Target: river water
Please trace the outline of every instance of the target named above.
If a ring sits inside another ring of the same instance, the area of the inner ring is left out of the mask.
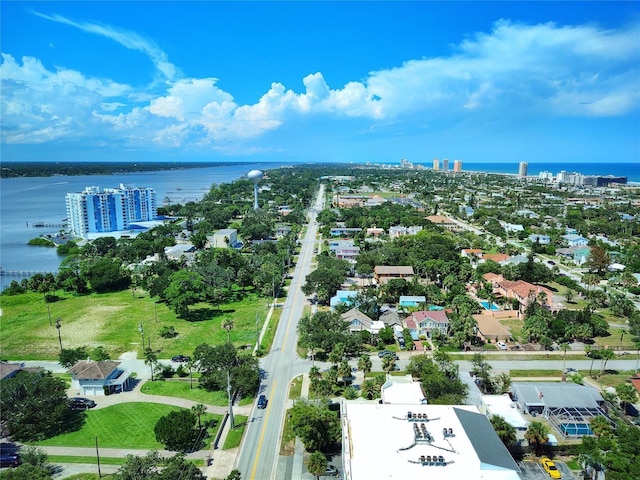
[[[0,179],[0,265],[4,271],[19,271],[56,272],[63,257],[56,255],[56,248],[30,246],[26,243],[31,239],[41,235],[59,232],[61,223],[66,217],[65,197],[67,193],[80,192],[87,186],[98,186],[104,188],[116,188],[121,183],[133,184],[138,187],[150,187],[155,190],[158,206],[162,206],[168,197],[171,203],[184,203],[201,199],[214,184],[228,183],[240,178],[251,170],[277,168],[280,164],[239,164],[179,170],[155,171],[125,174],[72,176],[38,177]],[[0,275],[0,289],[4,289],[12,280],[20,281],[24,276]],[[33,226],[39,222],[53,226],[41,228]]]

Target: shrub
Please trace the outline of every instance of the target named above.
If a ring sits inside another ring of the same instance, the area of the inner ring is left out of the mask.
[[[179,333],[175,330],[174,326],[165,326],[161,329],[160,336],[163,338],[172,338],[176,337]]]

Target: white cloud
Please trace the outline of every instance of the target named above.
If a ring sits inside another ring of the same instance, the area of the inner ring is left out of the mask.
[[[59,68],[54,71],[47,70],[37,58],[24,57],[21,64],[8,54],[2,54],[2,141],[19,143],[42,142],[57,138],[76,138],[81,135],[101,141],[118,139],[131,145],[156,144],[162,146],[208,145],[211,149],[234,152],[257,148],[248,141],[302,117],[330,118],[336,122],[351,118],[364,119],[378,125],[400,124],[404,119],[421,116],[420,122],[434,124],[443,118],[487,115],[508,119],[514,115],[546,117],[594,117],[626,115],[639,109],[640,43],[637,36],[638,24],[616,30],[605,30],[592,25],[559,27],[553,24],[523,25],[501,20],[488,33],[478,33],[463,40],[449,56],[409,60],[396,67],[372,72],[363,81],[352,81],[338,88],[329,87],[321,71],[303,77],[304,92],[296,92],[275,81],[254,104],[238,105],[232,95],[217,86],[218,78],[178,78],[178,70],[154,43],[135,34],[100,25],[74,22],[63,17],[38,14],[45,18],[113,39],[125,47],[146,53],[167,80],[160,95],[153,89],[136,89],[105,79],[91,78],[75,70]]]
[[[94,23],[84,22],[77,22],[57,14],[51,15],[47,15],[33,10],[32,14],[51,21],[68,25],[86,32],[95,34],[112,40],[129,49],[141,52],[148,56],[155,66],[165,79],[172,80],[176,78],[180,75],[179,69],[169,61],[165,52],[152,41],[144,38],[137,33],[115,28],[111,26]]]

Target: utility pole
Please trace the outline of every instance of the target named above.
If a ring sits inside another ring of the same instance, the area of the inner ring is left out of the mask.
[[[140,322],[139,327],[138,329],[141,334],[142,338],[142,349],[144,350],[145,347],[144,334],[143,322]]]
[[[95,440],[96,452],[97,460],[98,472],[99,478],[101,478],[101,474],[100,461],[98,446],[98,438],[96,435]]]
[[[235,428],[232,404],[231,386],[230,377],[230,372],[231,371],[227,370],[227,388],[229,407],[229,412],[230,428],[233,429]]]
[[[62,347],[60,328],[61,330],[61,319],[59,316],[56,320],[56,327],[58,331],[58,335],[60,347],[61,353],[63,349]]]
[[[48,315],[50,324],[51,327],[52,325],[52,319],[51,315],[50,306],[51,305],[47,304]]]

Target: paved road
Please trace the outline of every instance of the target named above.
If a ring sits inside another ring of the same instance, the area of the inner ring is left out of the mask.
[[[305,282],[305,278],[310,271],[316,240],[317,226],[315,221],[317,213],[323,206],[325,188],[321,185],[314,208],[310,209],[309,222],[288,292],[270,353],[260,361],[261,367],[267,374],[260,391],[268,397],[267,409],[254,411],[251,423],[245,433],[237,465],[244,478],[249,480],[258,479],[262,480],[289,477],[291,472],[278,471],[280,438],[287,406],[289,384],[293,377],[309,370],[308,362],[299,360],[296,351],[298,321],[303,314],[306,299],[300,288]],[[285,471],[292,467],[284,466]]]

